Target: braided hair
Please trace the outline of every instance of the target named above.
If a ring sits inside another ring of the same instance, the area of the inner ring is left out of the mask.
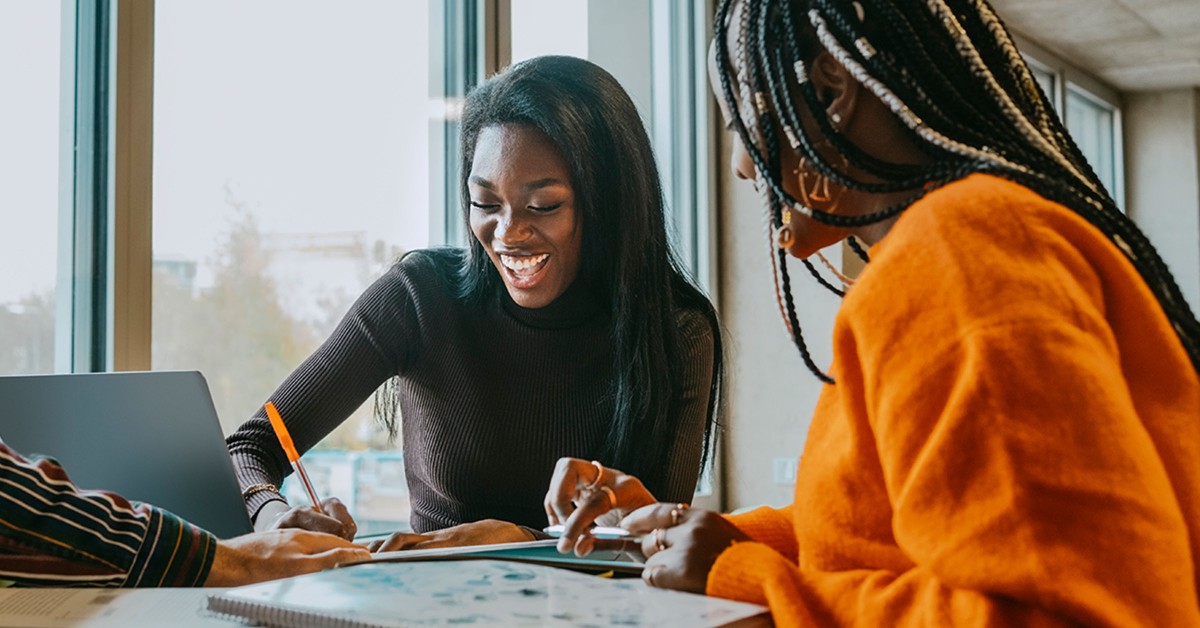
[[[743,0],[738,24],[728,23],[735,0],[722,0],[715,16],[715,48],[721,94],[731,113],[731,121],[756,169],[756,182],[768,211],[768,228],[782,226],[784,208],[833,227],[857,228],[894,218],[930,191],[974,173],[990,173],[1010,180],[1072,210],[1100,230],[1132,263],[1160,303],[1195,368],[1200,372],[1200,326],[1169,270],[1149,240],[1115,204],[1053,110],[1003,24],[985,0]],[[802,125],[795,93],[810,111],[823,111],[816,89],[808,79],[807,64],[823,49],[897,116],[910,140],[929,159],[922,165],[891,164],[870,156],[843,136],[825,116],[815,114],[816,138]],[[780,137],[817,172],[844,187],[877,194],[903,193],[905,200],[864,216],[839,215],[803,205],[784,191],[780,171]],[[784,252],[772,246],[777,294],[787,327],[808,369],[824,382],[834,381],[814,364],[799,328]],[[826,141],[851,165],[871,179],[864,182],[830,163],[815,147]],[[736,63],[731,64],[725,43],[732,27],[737,29]],[[828,289],[841,292],[827,283],[805,259],[806,268]],[[851,248],[866,261],[866,252],[854,241]],[[736,69],[739,90],[735,95],[730,74]]]

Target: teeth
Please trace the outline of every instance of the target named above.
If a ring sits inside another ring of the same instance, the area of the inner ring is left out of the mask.
[[[535,267],[542,263],[548,257],[547,253],[534,256],[519,257],[504,255],[499,256],[504,267],[519,273]]]

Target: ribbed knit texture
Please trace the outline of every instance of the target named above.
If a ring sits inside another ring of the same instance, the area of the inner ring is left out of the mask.
[[[708,577],[709,594],[768,604],[778,625],[947,626],[1021,625],[1200,626],[1196,561],[1200,553],[1200,381],[1169,321],[1134,267],[1097,229],[1069,210],[1003,178],[975,175],[933,192],[910,208],[871,252],[871,263],[847,296],[835,323],[833,373],[838,384],[822,390],[800,462],[794,503],[788,512],[757,511],[729,518],[740,528],[778,548],[788,545],[775,538],[783,521],[792,519],[796,553],[787,557],[761,543],[737,543],[720,555]]]
[[[390,376],[399,375],[404,457],[412,509],[411,527],[418,533],[491,517],[537,528],[545,526],[544,497],[555,462],[562,456],[597,459],[612,421],[612,382],[614,370],[608,305],[577,282],[552,304],[540,309],[525,309],[514,303],[502,287],[484,303],[471,305],[459,300],[458,270],[464,253],[453,248],[411,252],[371,286],[354,305],[329,339],[280,385],[272,397],[300,451],[311,448],[358,407]],[[713,364],[711,327],[699,313],[680,314],[685,369],[677,375],[683,391],[672,411],[679,426],[663,483],[649,488],[667,501],[690,501],[698,476]],[[291,469],[261,409],[227,440],[242,487],[262,482],[278,484]],[[247,501],[252,517],[273,495],[259,492]]]

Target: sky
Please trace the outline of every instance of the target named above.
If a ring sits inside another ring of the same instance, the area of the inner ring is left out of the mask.
[[[47,291],[53,288],[56,276],[58,210],[59,128],[60,2],[40,0],[0,0],[0,85],[5,85],[5,93],[0,99],[0,304],[14,301],[34,290]]]

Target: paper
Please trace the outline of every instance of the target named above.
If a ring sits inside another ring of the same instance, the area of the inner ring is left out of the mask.
[[[221,590],[172,588],[154,589],[128,589],[8,588],[0,590],[0,626],[20,626],[26,628],[126,628],[132,626],[171,626],[175,628],[225,628],[254,625],[228,618],[222,618],[209,614],[205,609],[207,596]]]
[[[251,618],[270,618],[279,624],[311,626],[347,625],[388,627],[457,625],[494,626],[720,626],[749,620],[759,625],[768,623],[765,607],[686,593],[651,588],[639,579],[606,579],[543,566],[501,561],[477,560],[458,562],[371,563],[230,590],[209,600],[209,608]]]

